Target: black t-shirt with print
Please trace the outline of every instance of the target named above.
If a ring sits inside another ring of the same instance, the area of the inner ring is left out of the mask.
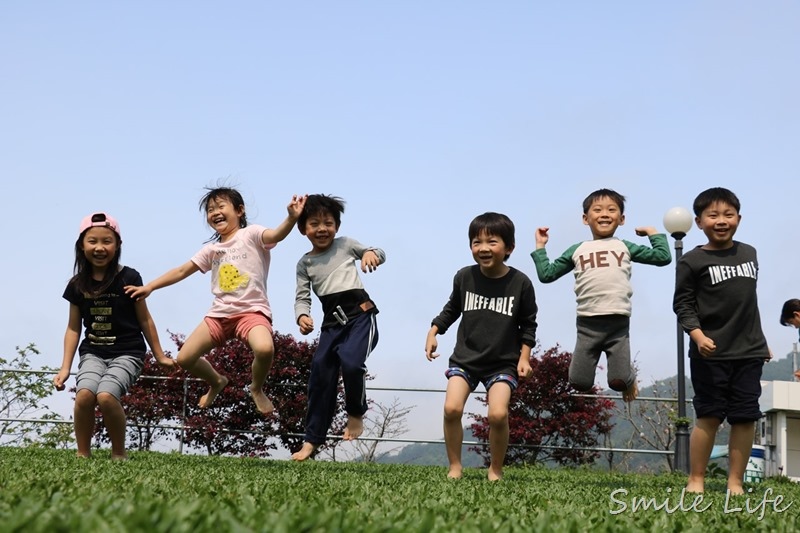
[[[79,293],[72,281],[66,287],[62,297],[79,308],[85,330],[83,339],[78,350],[80,355],[91,354],[107,359],[122,355],[132,355],[144,358],[146,351],[145,341],[135,312],[134,301],[123,291],[126,285],[142,286],[142,277],[135,269],[123,266],[107,289],[101,295],[91,296]]]

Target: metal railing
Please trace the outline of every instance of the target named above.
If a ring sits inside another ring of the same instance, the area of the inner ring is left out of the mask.
[[[560,446],[550,445],[537,445],[509,443],[509,448],[543,449],[550,450],[576,450],[609,453],[614,453],[674,456],[675,452],[670,450],[606,447]],[[194,427],[183,422],[176,424],[140,424],[132,422],[127,423],[128,427],[167,429],[179,432],[178,443],[178,451],[182,454],[185,431]],[[183,381],[183,395],[182,416],[185,421],[188,405],[188,382],[203,382],[198,378],[188,377],[155,376],[141,375],[139,379]],[[444,440],[413,439],[374,437],[363,435],[358,440],[365,441],[410,444],[444,444]],[[445,393],[446,389],[387,387],[374,387],[366,386],[367,391],[419,393]],[[72,419],[0,418],[0,422],[10,423],[59,424],[74,424]],[[575,393],[571,395],[577,397],[607,399],[615,401],[623,401],[622,395],[610,395]],[[25,370],[2,368],[0,373],[9,372],[33,374],[58,374],[53,370]],[[667,403],[678,403],[678,398],[652,397],[639,396],[633,401],[655,401]],[[257,434],[275,437],[280,437],[274,433],[252,430],[232,430],[224,428],[220,430],[229,433]],[[486,446],[489,444],[479,441],[462,441],[462,446]],[[340,435],[327,435],[328,440],[343,440]],[[283,436],[303,438],[304,434],[288,433]],[[485,392],[473,391],[471,395],[485,395]],[[305,384],[289,384],[295,387],[305,387]],[[71,372],[71,377],[77,373]]]

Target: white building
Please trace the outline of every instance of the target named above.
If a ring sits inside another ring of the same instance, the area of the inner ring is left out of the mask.
[[[762,392],[760,400],[760,407],[764,415],[758,423],[755,442],[765,447],[765,469],[764,473],[765,477],[784,475],[795,481],[800,481],[800,382],[776,381],[763,381],[762,386]]]

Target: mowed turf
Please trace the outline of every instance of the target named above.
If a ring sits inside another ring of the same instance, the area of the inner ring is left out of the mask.
[[[684,475],[618,474],[589,469],[507,468],[502,482],[487,482],[485,469],[466,469],[463,480],[448,480],[443,467],[274,460],[132,452],[128,461],[111,461],[106,450],[97,451],[91,459],[77,459],[71,450],[0,447],[0,532],[98,531],[186,532],[315,531],[323,532],[533,531],[552,532],[737,531],[798,531],[800,504],[800,485],[778,477],[748,486],[748,496],[726,498],[724,478],[711,478],[702,501],[682,492]]]

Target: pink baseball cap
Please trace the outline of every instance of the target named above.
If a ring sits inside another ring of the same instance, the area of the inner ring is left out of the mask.
[[[88,229],[92,227],[107,227],[111,229],[121,238],[121,234],[118,222],[111,216],[103,212],[98,212],[84,217],[81,222],[79,231],[79,235],[81,235]]]

